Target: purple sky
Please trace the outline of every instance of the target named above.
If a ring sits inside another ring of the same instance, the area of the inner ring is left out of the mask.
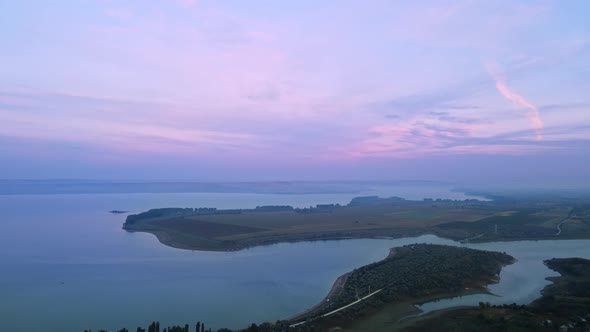
[[[516,179],[539,182],[567,178],[584,185],[590,178],[590,1],[313,1],[90,0],[31,1],[0,1],[0,178],[72,178],[237,180],[318,179],[434,179],[458,181]]]

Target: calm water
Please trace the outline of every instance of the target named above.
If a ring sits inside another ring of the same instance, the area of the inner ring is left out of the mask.
[[[0,320],[4,329],[14,331],[81,331],[86,328],[114,330],[123,327],[145,326],[154,319],[165,325],[191,323],[201,319],[212,327],[243,327],[252,322],[271,321],[288,317],[312,306],[322,299],[338,276],[354,268],[384,258],[390,247],[420,242],[453,244],[453,242],[431,236],[393,240],[355,240],[280,244],[230,253],[194,252],[164,247],[150,234],[128,233],[120,229],[125,216],[106,213],[112,209],[142,211],[150,208],[175,206],[184,207],[246,208],[269,204],[291,204],[295,206],[307,206],[322,203],[347,203],[353,194],[305,195],[199,194],[118,194],[38,195],[0,196],[0,267]],[[518,295],[519,301],[530,301],[546,283],[542,278],[553,274],[539,262],[557,252],[566,256],[576,253],[584,258],[589,255],[590,241],[563,241],[559,242],[525,242],[481,245],[482,248],[506,251],[520,259],[519,263],[504,270],[498,291],[510,296]],[[436,191],[399,193],[399,188],[389,193],[380,187],[379,194],[404,196],[409,198],[436,197],[462,198],[459,193]],[[535,280],[525,282],[524,278],[533,276]],[[516,301],[505,297],[506,303]]]
[[[543,264],[544,260],[555,258],[580,257],[590,259],[590,240],[558,240],[554,241],[524,241],[476,244],[469,244],[468,247],[479,249],[507,252],[519,261],[502,269],[500,276],[501,282],[488,287],[491,292],[496,295],[480,294],[459,297],[441,300],[424,304],[418,307],[425,313],[444,308],[456,306],[476,306],[480,302],[489,302],[493,304],[508,304],[512,303],[527,304],[539,297],[542,289],[551,282],[544,279],[551,276],[558,276],[559,274],[549,269]]]

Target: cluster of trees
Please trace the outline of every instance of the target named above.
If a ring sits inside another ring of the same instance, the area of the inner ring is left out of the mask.
[[[258,206],[254,209],[257,211],[269,212],[284,211],[292,211],[293,209],[293,207],[288,205],[278,205],[274,206]]]
[[[170,326],[166,327],[161,330],[160,324],[158,321],[154,321],[148,326],[147,330],[141,327],[137,327],[136,332],[193,332],[191,331],[200,332],[211,332],[211,329],[205,330],[205,324],[201,322],[196,322],[195,329],[191,329],[188,323],[183,326]],[[116,332],[131,332],[127,328],[122,328]],[[92,330],[84,330],[84,332],[92,332]],[[102,330],[97,331],[100,332],[106,332],[108,331]]]
[[[156,321],[151,323],[148,327],[147,330],[141,327],[137,327],[136,332],[212,332],[211,328],[207,329],[206,330],[204,322],[197,322],[193,330],[187,323],[183,326],[174,326],[163,328],[161,331],[160,323]],[[278,321],[274,323],[275,324],[266,322],[259,325],[253,323],[245,329],[235,330],[237,332],[283,332],[288,330],[291,331],[300,331],[297,329],[289,329],[289,321]],[[234,330],[226,328],[217,329],[217,332],[234,332]],[[132,332],[129,330],[125,328],[116,331],[119,332]],[[100,330],[96,332],[107,332],[106,330]],[[92,332],[92,330],[84,330],[84,332]]]
[[[329,213],[333,212],[333,210],[342,208],[345,207],[341,205],[337,203],[338,204],[317,204],[315,207],[311,206],[308,208],[296,208],[294,211],[297,213],[307,214],[312,213],[324,213],[328,212]]]
[[[363,314],[372,308],[379,307],[384,303],[439,294],[455,293],[461,291],[466,287],[474,287],[490,283],[497,275],[503,266],[514,261],[511,256],[501,253],[449,246],[424,244],[416,244],[393,249],[389,257],[381,261],[358,268],[350,273],[344,286],[340,292],[324,304],[322,308],[304,318],[311,319],[332,310],[346,305],[378,289],[383,289],[381,292],[341,312],[342,317],[348,319],[354,319]]]

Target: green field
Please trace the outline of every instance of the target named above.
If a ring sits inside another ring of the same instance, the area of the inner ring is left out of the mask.
[[[181,209],[160,209],[129,216],[123,228],[127,230],[153,233],[164,244],[179,248],[197,250],[217,250],[228,251],[281,242],[351,238],[400,237],[434,234],[456,240],[487,241],[528,239],[575,238],[590,238],[590,220],[583,209],[576,215],[572,215],[575,207],[565,202],[525,201],[503,201],[499,202],[483,201],[409,201],[397,198],[383,199],[370,197],[356,199],[346,206],[334,205],[321,205],[314,208],[299,209],[283,206],[241,210],[225,210],[185,208]],[[567,218],[558,237],[557,225]]]

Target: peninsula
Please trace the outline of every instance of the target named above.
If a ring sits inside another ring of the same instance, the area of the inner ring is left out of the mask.
[[[430,234],[465,242],[480,242],[531,239],[563,239],[590,238],[590,204],[586,201],[574,201],[566,199],[499,199],[492,201],[427,199],[420,201],[413,201],[395,197],[385,198],[372,196],[354,198],[348,205],[322,204],[307,208],[294,208],[290,206],[260,206],[253,209],[236,209],[220,210],[213,208],[162,208],[128,216],[123,226],[125,230],[132,232],[145,232],[153,234],[165,245],[184,249],[214,251],[233,251],[255,246],[287,242],[357,238],[403,237]]]
[[[415,244],[391,249],[390,254],[383,260],[356,269],[339,278],[326,299],[309,311],[290,320],[295,328],[305,324],[308,330],[327,331],[337,329],[365,330],[364,323],[379,321],[379,315],[385,314],[391,319],[399,320],[405,316],[417,313],[414,304],[427,301],[470,293],[478,293],[487,292],[487,285],[497,282],[499,274],[503,266],[511,264],[515,261],[513,257],[503,253],[450,246],[426,244]]]

